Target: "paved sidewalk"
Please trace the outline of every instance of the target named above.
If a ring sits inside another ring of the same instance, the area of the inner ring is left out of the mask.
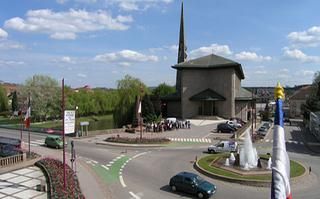
[[[25,168],[6,173],[0,175],[0,198],[3,199],[47,199],[47,192],[41,192],[36,190],[36,186],[41,183],[45,185],[46,180],[42,172],[39,168],[34,166],[29,167]]]

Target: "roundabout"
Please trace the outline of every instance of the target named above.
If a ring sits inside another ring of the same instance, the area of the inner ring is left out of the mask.
[[[226,166],[222,163],[231,155],[227,153],[222,154],[218,154],[208,155],[201,158],[195,162],[195,169],[196,169],[203,174],[209,177],[218,179],[223,180],[229,182],[235,182],[240,184],[244,184],[254,186],[266,186],[266,187],[270,186],[271,180],[271,170],[264,168],[258,168],[250,170],[245,170],[238,166]],[[291,177],[291,181],[302,177],[306,174],[305,166],[298,162],[291,159],[290,163]],[[266,162],[268,158],[268,155],[261,155],[259,158]]]

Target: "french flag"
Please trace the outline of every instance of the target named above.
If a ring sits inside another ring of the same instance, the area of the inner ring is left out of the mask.
[[[292,196],[290,186],[290,161],[286,149],[285,140],[285,136],[283,119],[282,100],[284,97],[284,91],[278,82],[276,89],[275,87],[276,109],[274,125],[273,145],[272,168],[272,174],[271,195],[271,199],[292,199]]]
[[[25,127],[25,128],[29,128],[30,127],[31,119],[31,109],[30,98],[29,96],[28,103],[28,108],[24,119]]]

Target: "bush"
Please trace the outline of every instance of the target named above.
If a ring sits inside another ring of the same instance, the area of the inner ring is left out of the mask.
[[[35,165],[39,167],[44,170],[44,171],[47,175],[49,183],[49,190],[51,190],[50,196],[48,198],[70,199],[85,199],[85,198],[81,191],[77,177],[73,170],[67,165],[66,168],[66,177],[67,181],[66,184],[67,186],[65,191],[64,189],[63,168],[63,164],[61,161],[54,159],[48,158],[44,158],[35,163]]]
[[[141,141],[139,137],[134,138],[124,137],[110,137],[106,139],[105,140],[105,141],[110,142],[126,143],[131,144],[164,144],[170,142],[170,140],[166,138],[142,138],[142,140]]]

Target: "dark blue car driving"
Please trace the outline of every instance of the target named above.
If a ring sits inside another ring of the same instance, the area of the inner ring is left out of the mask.
[[[171,178],[169,184],[172,191],[180,191],[188,193],[197,195],[198,198],[208,198],[212,196],[216,191],[216,186],[211,183],[206,181],[199,176],[193,173],[187,172],[181,172]]]

